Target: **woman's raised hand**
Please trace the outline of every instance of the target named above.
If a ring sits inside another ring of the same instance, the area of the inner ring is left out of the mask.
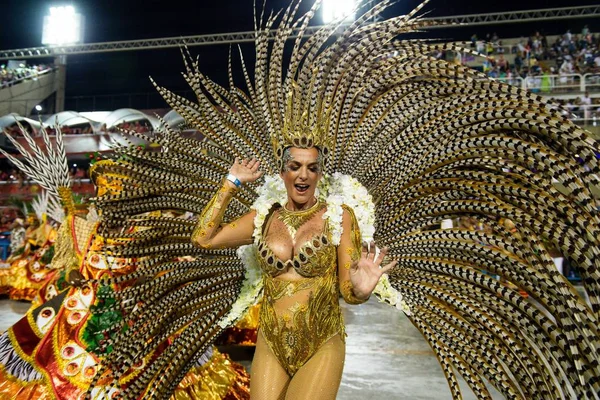
[[[373,291],[382,275],[394,267],[398,261],[393,261],[381,268],[381,264],[388,251],[387,247],[382,248],[376,258],[376,247],[374,242],[369,243],[363,243],[361,256],[359,260],[353,262],[350,269],[350,280],[352,284],[354,293],[357,297],[367,299]]]
[[[242,183],[248,183],[253,182],[260,178],[263,173],[259,170],[260,166],[260,161],[253,158],[250,160],[245,159],[241,160],[237,157],[234,162],[229,171],[229,173],[233,175]]]

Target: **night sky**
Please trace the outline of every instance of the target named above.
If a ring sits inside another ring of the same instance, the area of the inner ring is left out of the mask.
[[[43,16],[47,14],[49,5],[73,4],[78,12],[85,16],[85,42],[95,42],[192,35],[253,30],[253,0],[196,1],[194,6],[180,0],[159,1],[76,0],[70,3],[35,0],[4,0],[0,6],[3,16],[0,26],[0,49],[9,49],[40,46]],[[143,108],[155,92],[147,77],[152,76],[158,83],[173,90],[187,90],[186,85],[180,74],[183,68],[178,49],[170,49],[69,56],[68,60],[67,91],[68,105],[74,106],[72,96],[111,95],[125,93],[140,93],[132,98],[133,106]],[[430,12],[429,16],[441,16],[596,4],[598,0],[529,0],[525,1],[439,0],[430,2],[425,9]],[[584,24],[588,24],[592,32],[599,32],[600,18],[590,20],[576,19],[564,21],[551,21],[547,23],[496,25],[433,31],[428,35],[453,40],[466,40],[475,32],[480,38],[491,32],[497,32],[500,37],[515,37],[528,35],[536,30],[541,30],[548,34],[563,33],[568,27],[574,32],[579,32]],[[191,52],[200,56],[201,69],[218,82],[225,83],[228,45],[192,47]],[[401,15],[413,9],[421,1],[417,0],[402,0],[392,7],[384,16]],[[290,2],[279,0],[267,0],[267,9],[280,9]],[[89,99],[81,99],[77,102],[79,111],[84,111],[92,106]],[[124,105],[118,104],[118,98],[113,97],[114,104],[96,105],[97,109],[117,108]],[[248,60],[252,58],[252,44],[242,45]],[[149,106],[160,106],[154,98],[149,101]],[[305,0],[303,6],[307,10],[313,0]],[[96,103],[107,100],[111,97],[98,97]],[[314,23],[319,24],[321,19],[317,16]]]

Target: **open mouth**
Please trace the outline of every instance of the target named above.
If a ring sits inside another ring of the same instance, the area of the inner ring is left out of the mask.
[[[310,185],[296,184],[294,185],[298,193],[303,194],[309,189]]]

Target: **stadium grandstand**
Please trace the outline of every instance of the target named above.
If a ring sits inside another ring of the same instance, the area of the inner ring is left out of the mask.
[[[23,63],[14,62],[7,64],[2,64],[0,67],[0,90],[28,80],[37,80],[38,77],[53,70],[52,65],[35,65],[29,66]]]

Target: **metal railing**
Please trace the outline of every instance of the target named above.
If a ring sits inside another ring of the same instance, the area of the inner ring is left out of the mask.
[[[545,75],[529,76],[524,79],[521,86],[525,89],[536,93],[541,92],[551,93],[572,92],[586,92],[584,75],[578,74],[565,74],[563,75]]]
[[[38,185],[37,182],[28,178],[22,179],[14,178],[16,179],[4,180],[0,180],[0,186],[7,185],[23,185],[21,186],[30,185],[28,186]],[[83,184],[92,183],[91,179],[87,178],[82,178],[72,177],[73,184]]]
[[[574,97],[580,96],[587,91],[591,93],[600,93],[600,73],[585,73],[587,74],[547,75],[530,76],[525,78],[519,77],[512,77],[492,78],[541,95],[552,96],[572,95]],[[82,96],[67,98],[68,108],[83,111],[107,110],[127,107],[141,109],[154,109],[164,105],[164,99],[156,92],[117,95]],[[600,111],[591,114],[590,118],[575,113],[578,123],[593,124],[597,122],[600,126]],[[176,93],[186,97],[193,95],[192,91],[180,91]],[[596,108],[600,108],[599,104]]]
[[[600,74],[590,74],[550,75],[523,78],[519,77],[503,78],[493,78],[495,79],[536,93],[553,95],[573,93],[596,92],[600,92]],[[84,96],[66,97],[67,108],[82,111],[89,111],[106,110],[122,108],[151,109],[164,107],[164,99],[156,92],[149,92],[145,93],[138,93],[107,95]],[[176,93],[188,98],[193,98],[193,91],[177,91]]]
[[[530,76],[524,78],[520,77],[505,77],[491,78],[536,93],[554,95],[573,93],[596,92],[600,91],[600,74],[587,73],[585,74],[555,74],[551,75],[547,74],[542,75]]]
[[[600,126],[600,104],[571,104],[562,105],[564,111],[563,113],[576,123],[579,125],[590,126]]]
[[[255,31],[245,31],[203,35],[198,35],[123,41],[94,43],[48,47],[35,47],[0,51],[0,60],[13,58],[24,59],[104,52],[127,51],[179,47],[183,45],[192,46],[254,42],[255,38]],[[528,22],[566,19],[600,17],[600,5],[590,5],[527,10],[448,16],[428,17],[421,19],[433,22],[427,29],[440,28],[447,28]],[[304,33],[304,38],[312,35],[319,30],[322,26],[310,26]],[[295,38],[298,34],[297,27],[288,38]],[[274,37],[275,31],[269,34]]]

